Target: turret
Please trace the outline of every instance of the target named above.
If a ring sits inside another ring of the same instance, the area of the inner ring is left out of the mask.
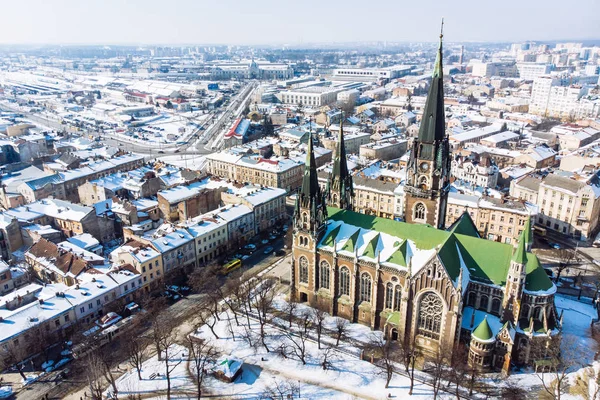
[[[469,363],[473,366],[485,370],[492,368],[492,357],[495,346],[496,338],[487,320],[487,314],[483,320],[471,333],[471,341],[469,345]]]
[[[520,236],[512,256],[506,279],[506,285],[503,302],[503,306],[504,310],[503,319],[512,321],[517,326],[520,313],[521,300],[526,281],[527,248],[528,242],[527,235],[527,231],[524,229]]]

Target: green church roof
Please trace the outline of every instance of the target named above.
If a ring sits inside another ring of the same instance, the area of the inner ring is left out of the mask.
[[[472,337],[482,341],[487,341],[493,338],[495,336],[494,335],[490,326],[487,320],[487,314],[486,316],[483,320],[476,328],[472,333]]]
[[[388,262],[405,267],[408,265],[407,242],[405,239],[400,245],[398,249],[386,260],[384,261]]]
[[[342,249],[349,252],[353,253],[355,250],[356,245],[358,241],[360,230],[358,230],[347,240]]]
[[[439,247],[438,254],[451,279],[456,280],[460,274],[461,262],[461,256],[464,262],[472,280],[501,286],[505,285],[508,270],[513,253],[513,249],[511,245],[462,234],[439,230],[426,225],[405,223],[384,218],[366,215],[351,211],[328,207],[328,213],[330,221],[339,221],[355,227],[387,234],[403,240],[401,248],[396,251],[385,261],[401,266],[407,266],[406,248],[402,249],[406,244],[406,239],[410,239],[419,250],[427,250]],[[526,291],[544,291],[552,288],[553,284],[541,267],[538,259],[534,254],[525,252],[526,275]],[[357,229],[344,245],[343,250],[354,252],[361,230]],[[333,246],[333,231],[337,230],[336,236],[340,231],[337,226],[325,238],[321,245]]]
[[[478,231],[468,212],[465,211],[451,226],[448,231],[452,232],[466,235],[479,238],[480,236]]]
[[[377,255],[377,250],[379,242],[380,235],[378,233],[369,243],[363,255],[371,258],[376,259],[378,254]]]

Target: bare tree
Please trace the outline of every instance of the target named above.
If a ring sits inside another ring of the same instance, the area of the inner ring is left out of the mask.
[[[418,348],[415,344],[414,336],[413,338],[405,342],[401,342],[401,348],[402,354],[408,375],[410,380],[409,395],[412,395],[414,387],[415,379],[415,367],[416,361],[420,356],[420,352]]]
[[[312,315],[312,322],[316,332],[317,336],[317,340],[318,348],[321,349],[321,338],[324,326],[324,322],[327,316],[327,314],[323,311],[318,309],[314,309]]]
[[[508,400],[520,400],[526,397],[527,391],[523,388],[522,388],[520,384],[509,379],[504,381],[504,385],[501,392],[502,394],[502,398]]]
[[[141,372],[143,363],[146,353],[146,349],[148,345],[148,339],[144,337],[125,337],[126,342],[125,343],[126,352],[128,357],[128,363],[131,367],[136,369],[139,380],[142,380]]]
[[[331,369],[332,365],[332,362],[335,358],[335,349],[332,347],[326,347],[322,353],[322,359],[321,365],[323,369],[323,370],[327,370]]]
[[[430,375],[432,379],[431,381],[433,392],[433,398],[436,399],[437,398],[442,385],[443,380],[445,376],[445,367],[446,361],[445,353],[443,349],[438,349],[434,355],[431,355],[426,358],[428,365],[427,371]]]
[[[467,350],[463,344],[458,344],[452,354],[449,361],[449,367],[446,372],[446,378],[448,382],[448,386],[453,385],[456,398],[460,400],[460,388],[468,381],[469,373],[468,348]]]
[[[218,320],[218,302],[216,302],[212,299],[209,298],[207,302],[199,305],[197,315],[202,324],[208,326],[211,332],[216,339],[220,339],[214,328]]]
[[[167,399],[170,399],[171,393],[171,372],[183,361],[180,359],[175,362],[172,362],[171,357],[172,348],[176,343],[176,337],[178,322],[167,314],[160,313],[159,315],[154,318],[152,322],[151,337],[156,349],[159,361],[163,361],[165,365],[165,375],[167,382]]]
[[[233,315],[237,326],[241,325],[240,324],[238,318],[238,312],[241,306],[239,300],[238,293],[239,284],[241,277],[241,272],[235,270],[228,278],[225,284],[221,288],[219,292],[220,294],[221,301],[226,304],[229,309]]]
[[[207,340],[201,340],[190,335],[187,339],[187,347],[189,351],[191,364],[191,369],[193,373],[194,380],[197,387],[197,399],[200,400],[202,395],[202,390],[207,371],[207,367],[209,363],[216,359],[218,355],[217,351],[214,348]]]
[[[337,316],[335,325],[336,337],[336,341],[335,346],[338,347],[339,345],[340,340],[345,338],[348,330],[349,322],[345,319]]]
[[[306,312],[297,322],[297,330],[288,330],[285,334],[288,344],[287,349],[301,361],[303,365],[306,365],[306,345],[311,324],[311,316]]]
[[[578,368],[582,364],[581,355],[576,340],[574,336],[564,336],[560,342],[556,339],[545,339],[536,340],[531,343],[530,356],[535,365],[535,374],[541,382],[544,392],[552,399],[559,400],[569,390],[569,384],[568,373]]]
[[[267,386],[263,392],[261,393],[260,398],[266,400],[284,400],[296,397],[296,396],[300,397],[300,388],[299,383],[292,381],[285,381],[275,380],[272,384]]]
[[[86,375],[88,382],[88,386],[90,390],[92,400],[101,400],[104,388],[103,375],[103,367],[101,362],[96,352],[92,351],[87,354],[85,358]]]
[[[2,365],[2,369],[13,367],[21,376],[23,380],[27,379],[24,373],[24,368],[23,361],[26,356],[25,350],[18,344],[10,344],[7,349],[3,347],[1,357]]]
[[[556,282],[560,280],[561,275],[566,268],[573,264],[576,259],[576,254],[574,250],[565,248],[560,248],[558,251],[558,258],[559,262],[557,267],[557,271]]]
[[[272,309],[273,301],[275,293],[274,288],[276,283],[271,279],[264,279],[256,287],[254,295],[251,300],[251,304],[256,310],[260,328],[260,334],[261,342],[266,351],[271,352],[265,341],[266,336],[266,332],[265,328],[270,319],[269,314]]]
[[[116,384],[116,379],[111,370],[111,361],[109,357],[110,353],[99,348],[95,348],[86,355],[85,362],[89,388],[92,393],[92,398],[101,400],[105,385],[103,379],[107,381],[111,385],[114,395],[118,395],[118,390]]]
[[[292,323],[294,319],[297,308],[298,310],[298,305],[297,303],[290,300],[290,301],[286,303],[284,310],[290,329],[292,327]]]
[[[399,355],[396,348],[391,341],[386,339],[379,335],[373,334],[370,339],[369,343],[366,345],[365,352],[369,354],[374,361],[374,364],[381,368],[381,373],[384,377],[386,382],[385,388],[388,388],[394,372],[394,365],[397,360],[398,362]]]

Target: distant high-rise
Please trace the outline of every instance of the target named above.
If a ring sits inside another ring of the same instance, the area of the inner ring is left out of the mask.
[[[459,64],[461,64],[462,66],[464,59],[464,45],[461,45],[461,50],[459,60]]]

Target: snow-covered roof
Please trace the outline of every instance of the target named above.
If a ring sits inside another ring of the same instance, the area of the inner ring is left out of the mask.
[[[192,235],[184,229],[178,229],[173,232],[167,233],[163,236],[159,238],[152,240],[152,243],[159,252],[164,253],[172,250],[182,246],[188,243],[194,239]]]

